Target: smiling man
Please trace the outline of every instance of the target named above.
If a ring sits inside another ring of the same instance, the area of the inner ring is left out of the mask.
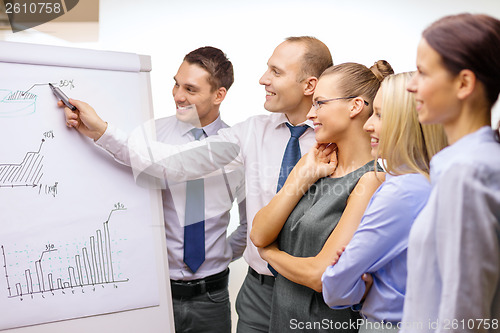
[[[161,175],[167,179],[191,180],[220,172],[222,164],[227,172],[241,168],[245,170],[246,206],[247,225],[249,231],[255,214],[271,200],[281,186],[293,167],[293,163],[289,163],[289,153],[292,149],[296,157],[306,153],[315,142],[314,131],[306,121],[306,116],[312,105],[312,97],[319,77],[324,70],[333,64],[330,52],[326,45],[314,37],[290,37],[276,47],[267,64],[267,69],[258,82],[265,87],[266,97],[264,107],[272,114],[255,116],[229,128],[221,128],[218,133],[202,141],[175,146],[173,140],[164,145],[155,142],[143,147],[130,147],[125,136],[119,134],[116,128],[107,125],[88,104],[75,100],[70,101],[79,109],[78,113],[65,108],[67,125],[94,139],[99,146],[103,147],[117,159],[144,169],[151,166],[156,175]],[[257,249],[247,236],[247,246],[243,256],[249,265],[248,273],[237,298],[236,307],[239,316],[238,333],[269,331],[274,278],[266,263],[260,256]],[[178,100],[179,113],[187,112],[188,104]],[[179,86],[183,85],[180,76],[176,76]],[[216,93],[211,98],[217,100]],[[196,332],[209,332],[205,329]]]
[[[242,168],[230,172],[193,182],[168,183],[166,188],[162,193],[171,285],[176,332],[231,332],[231,319],[228,289],[228,266],[231,261],[240,257],[246,245],[246,225],[244,199],[244,178]],[[165,143],[181,144],[203,139],[217,133],[219,129],[228,127],[220,118],[220,106],[234,80],[233,66],[222,51],[213,47],[202,47],[187,54],[174,77],[174,86],[172,92],[176,108],[176,115],[156,120],[157,140]],[[233,192],[240,200],[240,225],[230,237],[225,237],[230,219],[230,211],[234,197]]]

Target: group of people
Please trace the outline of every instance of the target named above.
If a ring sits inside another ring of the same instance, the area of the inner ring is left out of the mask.
[[[229,128],[220,118],[219,108],[233,82],[233,66],[221,50],[207,46],[188,53],[174,78],[173,94],[177,115],[157,121],[157,141],[146,144],[131,143],[123,132],[102,120],[88,103],[70,99],[78,111],[65,108],[66,124],[93,139],[119,161],[161,179],[167,185],[162,192],[176,332],[231,332],[228,287],[228,264],[243,255],[250,267],[237,298],[238,332],[332,331],[337,332],[487,332],[500,330],[500,134],[491,129],[491,110],[500,93],[500,21],[487,15],[460,14],[439,19],[424,31],[417,50],[417,71],[395,74],[387,61],[378,61],[370,68],[353,62],[334,65],[328,47],[314,37],[289,37],[275,49],[259,82],[266,88],[265,108],[272,114],[256,116]],[[239,203],[240,225],[230,237],[226,235],[232,201]]]

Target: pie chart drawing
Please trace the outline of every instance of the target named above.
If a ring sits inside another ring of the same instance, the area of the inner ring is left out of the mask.
[[[37,95],[28,92],[20,91],[19,90],[14,92],[10,90],[0,89],[0,118],[18,117],[25,116],[35,113],[36,109],[36,105]]]

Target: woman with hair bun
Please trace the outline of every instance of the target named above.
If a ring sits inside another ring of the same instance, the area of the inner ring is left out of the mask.
[[[375,163],[370,153],[370,135],[363,131],[363,125],[372,113],[373,100],[380,85],[380,79],[367,67],[352,62],[329,67],[320,77],[314,93],[313,105],[307,117],[314,123],[317,143],[297,164],[288,177],[284,185],[268,205],[259,211],[254,220],[250,238],[259,249],[260,254],[278,273],[273,292],[270,332],[281,332],[295,329],[319,332],[358,332],[356,325],[359,315],[350,309],[335,310],[328,307],[323,300],[321,278],[325,268],[336,258],[336,252],[348,243],[358,226],[362,215],[372,195],[380,184],[383,176],[374,174]],[[380,68],[381,73],[387,69]]]
[[[446,146],[446,138],[441,125],[419,125],[414,97],[405,89],[413,73],[402,73],[388,76],[382,83],[373,103],[374,112],[363,127],[371,135],[372,157],[381,158],[386,172],[386,180],[377,190],[371,199],[358,228],[345,250],[334,264],[328,267],[322,277],[323,287],[323,297],[328,305],[339,309],[353,306],[359,309],[366,321],[360,332],[395,332],[402,318],[407,274],[406,260],[407,256],[408,238],[413,222],[426,203],[431,189],[429,179],[429,161],[433,155]],[[373,283],[370,288],[365,287],[366,276],[363,274],[368,272]]]
[[[379,60],[373,64],[370,68],[370,69],[381,82],[385,79],[384,78],[394,73],[392,66],[386,61],[384,60]]]
[[[415,222],[410,234],[408,254],[408,273],[407,296],[405,302],[402,332],[499,332],[500,325],[500,145],[491,126],[491,109],[498,97],[500,90],[500,20],[486,15],[461,14],[442,18],[430,25],[423,33],[417,51],[417,72],[407,89],[415,95],[419,120],[423,124],[442,124],[450,145],[431,160],[431,180],[433,187],[428,203]]]

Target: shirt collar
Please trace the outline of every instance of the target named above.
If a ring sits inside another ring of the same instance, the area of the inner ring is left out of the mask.
[[[293,126],[289,121],[287,117],[284,113],[274,113],[275,117],[274,124],[275,122],[275,128],[277,128],[281,126],[285,126],[286,123],[288,123]],[[305,125],[311,128],[314,128],[313,123],[311,120],[306,120],[300,124],[294,125],[297,126]]]
[[[450,146],[444,148],[433,157],[430,164],[431,168],[430,176],[432,184],[435,184],[443,171],[448,169],[452,165],[460,162],[461,161],[467,161],[471,152],[477,147],[485,142],[494,140],[493,130],[488,126],[483,126],[478,130],[463,137]]]
[[[202,127],[204,131],[207,136],[215,135],[221,128],[226,127],[225,123],[221,120],[220,113],[219,116],[211,123],[206,126]],[[192,124],[185,122],[183,122],[177,119],[177,126],[183,136],[185,135],[189,132],[194,128],[195,128]]]

